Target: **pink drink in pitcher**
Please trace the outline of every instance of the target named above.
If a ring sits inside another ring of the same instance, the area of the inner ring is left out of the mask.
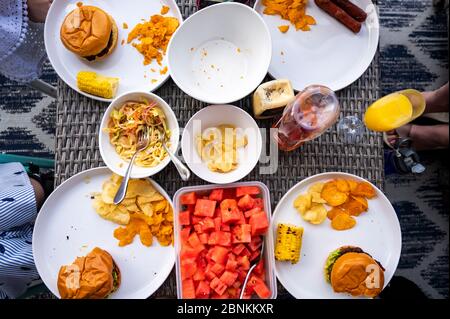
[[[280,119],[273,127],[278,129],[274,136],[278,144],[280,150],[287,151],[293,150],[305,142],[313,139],[319,136],[326,130],[335,123],[339,115],[340,108],[338,100],[334,92],[330,89],[324,86],[318,85],[311,85],[306,88],[297,94],[295,100],[286,106]]]

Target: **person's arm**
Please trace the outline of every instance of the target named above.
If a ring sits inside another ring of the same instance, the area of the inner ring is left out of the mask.
[[[448,82],[443,86],[435,91],[429,92],[424,92],[423,94],[425,98],[426,102],[426,106],[425,113],[449,112],[449,84]]]

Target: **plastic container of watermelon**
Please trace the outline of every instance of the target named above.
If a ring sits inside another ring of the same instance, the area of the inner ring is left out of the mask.
[[[176,268],[177,290],[177,297],[180,299],[184,298],[182,292],[183,290],[181,272],[181,262],[180,258],[181,244],[181,234],[182,224],[180,226],[179,213],[186,210],[186,206],[181,204],[181,197],[186,194],[194,192],[198,195],[203,196],[209,196],[212,190],[221,189],[228,190],[229,192],[233,189],[240,187],[258,187],[260,190],[260,194],[253,196],[256,198],[261,198],[264,207],[264,211],[267,215],[268,220],[270,225],[271,215],[271,207],[269,190],[266,185],[260,182],[255,181],[253,182],[243,182],[221,185],[216,184],[185,187],[180,189],[175,193],[173,202],[174,204],[174,242],[176,254]],[[274,248],[273,235],[269,225],[268,231],[263,235],[264,245],[264,257],[265,279],[265,284],[270,290],[270,296],[266,299],[275,299],[277,296],[277,284],[274,265]],[[254,293],[252,298],[259,298]],[[250,265],[254,265],[252,261]]]

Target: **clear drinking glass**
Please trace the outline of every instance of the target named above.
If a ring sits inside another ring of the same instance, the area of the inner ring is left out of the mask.
[[[279,129],[274,133],[274,137],[278,144],[280,150],[289,151],[296,149],[305,142],[313,139],[319,136],[336,122],[339,115],[340,107],[338,100],[334,92],[327,87],[319,85],[311,85],[298,93],[294,101],[287,105],[279,121],[272,126]]]

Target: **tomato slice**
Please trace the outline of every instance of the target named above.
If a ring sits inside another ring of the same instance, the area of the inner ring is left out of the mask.
[[[188,193],[181,195],[180,199],[181,205],[194,205],[196,202],[197,197],[195,192],[191,192],[189,193]]]

